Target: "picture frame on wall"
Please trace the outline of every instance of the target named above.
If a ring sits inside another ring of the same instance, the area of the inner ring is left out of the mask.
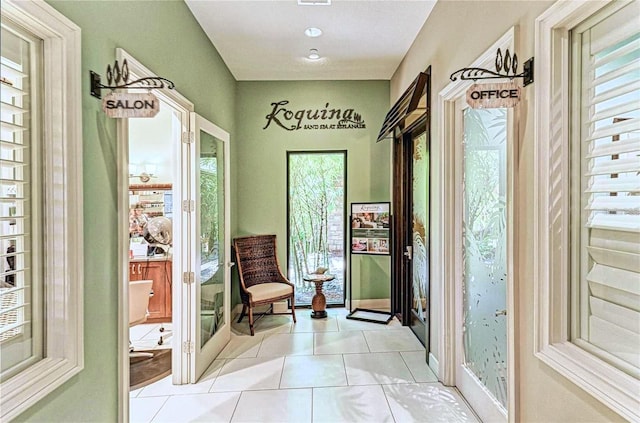
[[[390,255],[390,202],[380,202],[376,203],[351,203],[350,230],[350,250],[352,254]]]

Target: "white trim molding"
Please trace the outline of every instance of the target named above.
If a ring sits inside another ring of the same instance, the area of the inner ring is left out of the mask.
[[[82,118],[81,87],[81,29],[45,2],[32,0],[1,0],[1,15],[21,24],[25,29],[44,41],[42,107],[42,136],[40,142],[42,146],[42,171],[44,206],[41,211],[44,224],[42,234],[37,234],[43,241],[44,286],[44,358],[1,384],[0,420],[9,422],[81,371],[84,365],[83,330],[83,283],[84,277],[83,254]]]
[[[535,246],[534,251],[534,308],[535,354],[538,358],[623,417],[632,421],[640,421],[640,381],[608,364],[571,341],[570,327],[572,314],[570,310],[571,290],[570,270],[571,266],[570,177],[570,59],[570,31],[598,11],[612,3],[599,1],[575,2],[559,1],[536,19],[535,72],[535,162],[534,179],[535,198],[534,215]],[[616,2],[621,6],[629,2]]]

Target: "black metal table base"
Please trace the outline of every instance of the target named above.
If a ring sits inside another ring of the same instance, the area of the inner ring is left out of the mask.
[[[327,317],[327,313],[326,310],[322,310],[324,311],[312,311],[311,314],[311,318],[319,319],[320,318],[325,318]]]

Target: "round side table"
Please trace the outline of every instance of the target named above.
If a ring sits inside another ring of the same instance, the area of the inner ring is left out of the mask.
[[[303,277],[303,281],[314,283],[316,292],[312,299],[312,307],[313,311],[311,314],[311,318],[327,318],[326,305],[326,299],[323,290],[323,283],[336,279],[334,275],[326,274],[310,274]]]

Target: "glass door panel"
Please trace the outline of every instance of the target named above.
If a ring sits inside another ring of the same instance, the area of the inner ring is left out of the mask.
[[[463,249],[462,253],[463,265],[462,307],[463,313],[463,364],[503,407],[507,408],[507,330],[506,323],[507,237],[506,225],[507,213],[507,109],[476,109],[466,108],[463,113],[464,136],[463,149],[463,222],[462,229]]]
[[[412,258],[411,280],[412,292],[412,300],[411,304],[412,312],[412,328],[425,346],[428,341],[429,291],[429,252],[428,245],[429,223],[428,212],[429,208],[428,201],[429,173],[429,154],[426,131],[413,138],[411,154],[412,167],[411,194],[411,213],[412,231],[411,236]]]
[[[189,228],[188,257],[192,271],[187,273],[189,288],[188,302],[189,338],[187,351],[190,370],[190,382],[195,383],[213,361],[230,339],[230,263],[228,254],[230,250],[229,207],[229,135],[220,128],[196,114],[191,115],[191,128],[195,133],[195,145],[189,147],[190,195],[191,200],[182,208],[190,210]]]
[[[222,141],[205,132],[201,132],[200,141],[199,171],[200,177],[200,198],[198,210],[199,231],[200,237],[200,315],[201,330],[200,344],[201,348],[210,339],[225,322],[224,307],[224,296],[225,292],[224,277],[225,250],[224,245],[224,150]]]

